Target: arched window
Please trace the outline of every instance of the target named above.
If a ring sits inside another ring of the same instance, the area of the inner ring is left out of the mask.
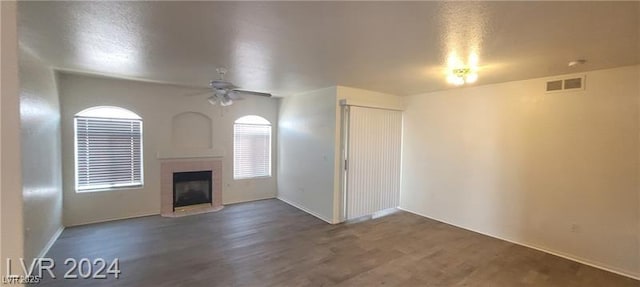
[[[142,119],[136,114],[123,108],[106,106],[88,108],[76,114],[74,119],[75,127],[75,168],[76,192],[84,192],[126,187],[138,187],[143,185],[142,124]]]
[[[234,179],[242,179],[262,177],[271,177],[271,134],[272,128],[270,122],[260,116],[250,115],[237,119],[234,124]]]

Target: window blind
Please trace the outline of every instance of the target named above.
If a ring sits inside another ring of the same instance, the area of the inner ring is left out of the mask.
[[[271,176],[271,126],[262,124],[246,124],[236,123],[234,126],[234,179],[238,179],[260,177],[266,177]]]
[[[137,119],[118,119],[83,117],[75,117],[76,141],[76,191],[85,191],[95,189],[104,189],[116,187],[123,187],[138,186],[143,184],[142,169],[142,121]]]

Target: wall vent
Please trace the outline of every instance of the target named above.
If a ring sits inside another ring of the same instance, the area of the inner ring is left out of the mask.
[[[563,89],[563,81],[561,80],[557,80],[553,81],[548,81],[546,84],[546,91],[548,92],[555,91],[559,91]]]
[[[568,91],[585,90],[585,75],[581,76],[576,76],[565,78],[559,79],[555,79],[546,81],[546,88],[545,90],[547,93],[564,91]]]

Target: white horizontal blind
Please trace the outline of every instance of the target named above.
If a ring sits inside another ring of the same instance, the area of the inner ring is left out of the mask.
[[[250,124],[236,123],[234,126],[234,179],[238,179],[260,177],[266,177],[271,176],[271,126],[263,124]]]
[[[349,112],[349,123],[347,173],[347,219],[353,219],[387,209],[397,207],[399,203],[401,148],[402,126],[402,112],[396,111],[351,106]]]
[[[143,184],[142,169],[142,121],[137,119],[118,119],[83,117],[75,117],[76,141],[76,191],[84,191],[96,189],[104,189],[116,187],[122,187],[139,186]]]

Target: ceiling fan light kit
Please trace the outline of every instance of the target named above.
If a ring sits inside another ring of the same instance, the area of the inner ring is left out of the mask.
[[[224,107],[229,106],[233,104],[233,100],[232,100],[226,96],[220,99],[220,105]]]
[[[218,98],[217,96],[213,95],[211,96],[209,96],[207,100],[212,105],[219,105],[224,107],[229,106],[233,104],[233,100],[225,96],[221,97],[223,98]]]
[[[219,75],[219,80],[212,80],[209,84],[213,94],[207,98],[208,102],[212,105],[219,105],[223,107],[229,106],[233,104],[235,100],[242,100],[244,96],[256,96],[269,97],[273,96],[269,93],[265,93],[252,91],[240,90],[236,88],[239,88],[230,82],[224,80],[224,76],[227,72],[227,69],[223,68],[217,68],[216,70]]]

